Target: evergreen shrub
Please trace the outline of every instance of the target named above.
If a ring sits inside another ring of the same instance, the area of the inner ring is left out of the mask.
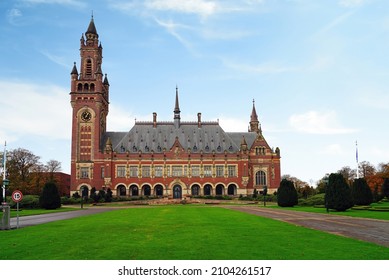
[[[355,205],[370,205],[373,201],[373,196],[372,192],[365,179],[363,178],[358,178],[360,179],[355,179],[352,185],[351,191],[352,195],[352,198]]]
[[[293,206],[298,204],[298,195],[293,182],[286,179],[283,179],[280,184],[280,186],[277,191],[277,202],[279,206],[284,207],[293,207]]]
[[[52,182],[47,182],[49,183],[46,183],[42,191],[42,193],[39,199],[39,203],[42,208],[47,209],[56,209],[61,207],[61,199],[56,184]]]
[[[352,199],[351,190],[347,183],[342,174],[338,173],[333,173],[329,175],[329,180],[327,188],[326,187],[325,201],[327,209],[334,209],[337,211],[345,211],[353,206],[354,204]]]

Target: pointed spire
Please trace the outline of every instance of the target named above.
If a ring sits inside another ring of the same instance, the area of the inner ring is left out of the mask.
[[[103,83],[104,85],[108,85],[109,87],[108,77],[107,79],[107,74],[105,74],[105,77]]]
[[[85,35],[89,34],[93,34],[98,36],[96,28],[94,23],[93,12],[92,14],[91,21],[90,21],[87,31],[86,30]]]
[[[256,112],[255,105],[255,101],[253,98],[253,106],[251,116],[251,122],[255,121],[258,122],[258,116]]]
[[[174,116],[174,120],[175,126],[177,129],[180,125],[180,112],[179,103],[178,92],[178,88],[176,85],[176,94],[175,101]]]
[[[74,62],[74,65],[71,72],[71,75],[77,75],[78,77],[78,71],[76,66],[76,62]]]
[[[258,118],[258,116],[256,112],[255,104],[255,100],[253,98],[253,105],[252,112],[250,118],[250,125],[249,132],[256,132],[261,134],[262,133]]]

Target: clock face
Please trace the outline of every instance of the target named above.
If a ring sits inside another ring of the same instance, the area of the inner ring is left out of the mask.
[[[81,115],[82,120],[85,121],[90,121],[91,117],[91,113],[88,111],[84,111]]]

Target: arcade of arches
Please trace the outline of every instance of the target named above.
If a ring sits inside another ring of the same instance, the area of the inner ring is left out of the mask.
[[[140,186],[133,184],[127,186],[123,184],[119,184],[116,188],[116,192],[118,196],[127,196],[131,197],[144,196],[154,196],[156,197],[171,196],[174,198],[181,198],[184,196],[210,196],[214,195],[215,196],[224,195],[233,196],[237,195],[237,190],[238,188],[236,184],[229,184],[227,187],[223,184],[215,184],[217,185],[207,184],[203,185],[197,184],[193,184],[189,187],[183,186],[180,184],[174,184],[171,188],[164,186],[161,184],[157,184],[153,186],[149,184],[145,184]]]

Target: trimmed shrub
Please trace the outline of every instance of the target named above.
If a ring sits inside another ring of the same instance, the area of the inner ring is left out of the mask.
[[[324,205],[325,203],[325,194],[323,193],[321,193],[310,197],[306,199],[300,199],[299,201],[299,205],[303,206],[307,206]]]
[[[39,199],[39,203],[42,208],[47,209],[56,209],[61,207],[61,199],[56,184],[52,182],[47,182],[44,187],[41,195]]]
[[[298,204],[298,195],[293,182],[286,179],[283,179],[280,184],[280,186],[277,191],[277,202],[279,206],[284,207],[293,207],[293,206]]]
[[[384,182],[382,186],[382,195],[387,198],[389,199],[389,178],[385,178]]]
[[[334,209],[338,211],[345,211],[353,206],[352,196],[351,194],[351,190],[347,183],[342,174],[338,173],[332,173],[329,177],[329,181],[328,185],[326,189],[325,201],[327,209]]]
[[[358,178],[360,179],[355,179],[352,185],[351,191],[352,195],[352,198],[355,205],[370,205],[373,201],[373,195],[369,186],[364,178]]]

